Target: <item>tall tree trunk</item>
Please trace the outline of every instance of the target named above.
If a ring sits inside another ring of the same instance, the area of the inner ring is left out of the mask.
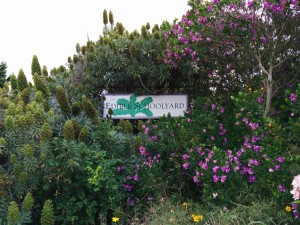
[[[272,76],[268,75],[269,76],[267,77],[271,79],[266,79],[265,84],[266,82],[266,101],[264,113],[264,116],[267,116],[268,115],[271,108],[272,93],[273,85]]]

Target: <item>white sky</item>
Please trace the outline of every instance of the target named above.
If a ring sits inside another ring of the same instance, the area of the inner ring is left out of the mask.
[[[115,22],[122,22],[126,29],[130,32],[136,29],[140,31],[141,26],[149,22],[152,28],[156,23],[160,25],[162,21],[167,20],[172,22],[174,18],[182,19],[180,18],[189,8],[187,4],[188,0],[2,0],[0,8],[1,33],[0,36],[0,62],[3,61],[7,63],[7,77],[13,72],[16,76],[20,68],[23,69],[28,79],[31,80],[31,63],[33,55],[37,55],[41,66],[46,65],[49,72],[54,67],[66,64],[68,56],[74,56],[76,43],[85,46],[87,39],[87,34],[91,40],[96,41],[102,33],[103,27],[103,19],[102,15],[104,9],[113,12]]]

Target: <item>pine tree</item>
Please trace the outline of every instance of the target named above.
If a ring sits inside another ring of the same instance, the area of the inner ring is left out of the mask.
[[[56,97],[59,104],[61,110],[64,115],[67,115],[71,113],[71,109],[67,94],[62,86],[58,86],[57,88],[56,86]]]
[[[67,120],[64,125],[63,130],[63,135],[65,139],[65,140],[70,141],[74,140],[74,129],[73,124],[71,120]]]
[[[35,73],[33,77],[34,85],[37,91],[41,91],[42,92],[44,97],[46,98],[50,97],[47,95],[49,95],[49,91],[47,86],[44,81],[42,77],[36,73]]]
[[[0,65],[0,88],[2,88],[4,84],[4,83],[6,80],[6,72],[7,66],[5,62],[1,62]]]
[[[8,209],[7,215],[7,219],[8,225],[13,225],[18,224],[19,220],[20,220],[21,216],[17,203],[15,201],[11,201],[9,206]]]
[[[48,76],[48,71],[46,66],[44,65],[42,69],[42,75],[44,76]]]
[[[108,23],[108,17],[106,9],[104,9],[103,14],[103,22],[105,26],[106,27]]]
[[[88,117],[92,119],[95,124],[97,121],[97,117],[96,110],[90,100],[84,95],[82,97],[82,107],[86,113]]]
[[[17,85],[17,79],[15,75],[13,74],[11,74],[10,77],[10,82],[12,91],[13,91],[17,90],[18,86]]]
[[[24,209],[28,211],[30,211],[32,208],[34,204],[34,200],[32,194],[29,192],[28,192],[25,197],[22,203],[22,209]]]
[[[51,200],[46,200],[44,204],[43,209],[41,215],[41,225],[54,225],[55,223],[55,218],[54,213],[53,204]]]
[[[36,73],[41,76],[42,74],[41,67],[39,63],[38,59],[36,55],[34,55],[32,61],[31,68],[32,76],[36,75],[34,74]]]
[[[45,122],[42,127],[41,132],[41,143],[44,144],[48,142],[53,135],[52,127],[46,122]]]
[[[109,21],[111,25],[112,27],[114,23],[114,19],[112,11],[110,9],[109,14]]]
[[[27,80],[25,75],[22,69],[20,69],[19,72],[17,79],[17,86],[19,91],[23,91],[27,86]]]

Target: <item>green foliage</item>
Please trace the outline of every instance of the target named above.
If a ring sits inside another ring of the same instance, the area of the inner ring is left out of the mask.
[[[43,207],[41,215],[41,225],[54,225],[55,223],[55,218],[54,213],[53,204],[51,200],[46,200],[43,206]]]
[[[12,91],[14,91],[18,89],[17,80],[16,76],[13,74],[10,76],[10,82]]]
[[[87,116],[95,123],[97,122],[97,112],[90,100],[84,95],[82,97],[82,102],[81,102],[83,110],[85,111]]]
[[[44,65],[42,68],[42,75],[46,77],[48,76],[48,71],[46,66]]]
[[[64,125],[63,130],[63,135],[65,139],[65,140],[70,141],[74,140],[75,136],[74,135],[74,129],[73,124],[71,120],[67,120]]]
[[[106,9],[104,9],[103,14],[103,24],[106,26],[108,23],[108,17]]]
[[[49,97],[49,90],[43,78],[37,73],[36,72],[33,76],[34,85],[36,90],[42,92],[44,97],[48,99]]]
[[[35,100],[34,98],[35,102],[39,103],[42,103],[44,99],[43,98],[43,93],[41,91],[37,91],[35,95]]]
[[[17,86],[19,91],[23,91],[27,86],[27,80],[25,75],[22,69],[20,69],[18,74],[17,81]]]
[[[56,86],[56,97],[59,104],[61,110],[64,115],[67,115],[71,113],[71,109],[67,94],[63,87],[62,86],[58,86],[57,88]]]
[[[12,130],[14,129],[14,120],[13,116],[9,115],[8,114],[5,118],[4,122],[5,126],[6,129],[11,131]]]
[[[51,125],[49,123],[45,122],[42,127],[41,132],[41,142],[42,144],[46,144],[50,139],[53,135],[53,133]]]
[[[109,14],[109,21],[111,25],[112,27],[114,23],[114,19],[112,11],[110,9]]]
[[[6,80],[6,72],[7,66],[5,62],[1,62],[0,65],[0,88],[2,88],[4,84],[4,83]]]
[[[74,131],[74,138],[77,139],[78,139],[81,129],[81,127],[77,120],[73,119],[72,120],[71,119]]]
[[[11,203],[10,201],[10,204],[8,208],[7,219],[8,225],[17,225],[21,217],[21,216],[18,206],[16,202],[12,201]]]
[[[34,200],[32,195],[31,192],[28,192],[25,197],[22,203],[22,209],[24,210],[31,211],[32,207],[33,209],[34,204]]]
[[[42,76],[42,72],[41,67],[39,63],[38,58],[35,54],[32,59],[31,68],[31,73],[34,78],[36,72],[39,76]]]
[[[81,130],[79,134],[78,139],[80,142],[83,142],[87,144],[88,143],[90,139],[89,134],[89,130],[87,126],[84,126]]]
[[[21,97],[23,102],[26,104],[28,104],[30,100],[30,95],[31,91],[30,88],[26,87],[21,93]]]
[[[73,102],[71,106],[72,108],[72,114],[75,116],[79,115],[81,111],[81,107],[79,102]]]

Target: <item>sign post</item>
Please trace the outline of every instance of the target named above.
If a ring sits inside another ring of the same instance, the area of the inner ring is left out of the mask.
[[[109,109],[111,109],[113,113],[111,117],[113,119],[139,119],[158,118],[164,115],[170,114],[173,117],[178,117],[183,116],[188,107],[188,99],[187,95],[149,95],[137,96],[133,94],[125,94],[121,95],[117,94],[106,94],[105,97],[103,115],[105,118],[108,114]]]

